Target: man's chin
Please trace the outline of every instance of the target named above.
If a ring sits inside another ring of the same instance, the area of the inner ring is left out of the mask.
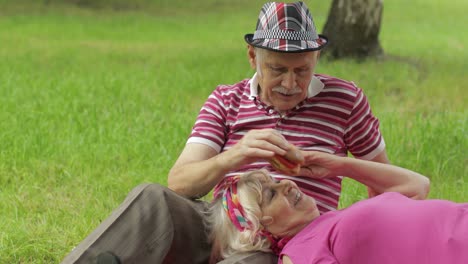
[[[296,96],[286,97],[282,96],[284,97],[278,98],[273,102],[273,106],[274,104],[276,110],[282,112],[291,110],[297,106],[302,100],[301,100]]]
[[[289,111],[293,109],[297,104],[279,104],[279,106],[274,108],[276,109],[276,110],[281,113]]]

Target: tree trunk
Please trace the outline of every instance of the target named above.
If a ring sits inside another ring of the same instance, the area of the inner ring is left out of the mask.
[[[346,57],[357,58],[378,57],[383,55],[383,50],[380,45],[378,38],[381,22],[383,7],[383,0],[333,0],[332,6],[329,13],[327,21],[324,27],[323,34],[328,37],[329,43],[324,49],[324,55],[333,59],[345,58]]]

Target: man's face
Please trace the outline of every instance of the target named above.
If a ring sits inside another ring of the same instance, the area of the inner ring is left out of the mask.
[[[252,66],[256,68],[260,89],[259,93],[261,101],[268,105],[273,106],[277,111],[282,112],[292,109],[307,97],[308,87],[313,75],[314,70],[318,60],[319,52],[287,53],[277,52],[266,50],[256,51],[263,53],[259,56],[255,56],[255,51],[250,59]],[[249,52],[249,56],[253,53]]]
[[[267,175],[259,175],[256,177],[261,177],[262,187],[262,198],[260,206],[262,211],[261,221],[263,226],[272,234],[281,237],[294,235],[304,228],[314,219],[320,215],[314,199],[302,193],[296,184],[289,180],[284,180],[278,181]]]

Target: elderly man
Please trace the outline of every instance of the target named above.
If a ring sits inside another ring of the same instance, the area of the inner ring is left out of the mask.
[[[64,263],[88,263],[97,258],[97,263],[118,263],[119,259],[124,263],[207,263],[210,253],[211,245],[207,238],[203,218],[206,203],[195,200],[215,189],[215,196],[223,187],[223,179],[242,172],[263,168],[271,172],[273,176],[280,179],[285,178],[295,181],[302,191],[316,200],[319,210],[323,212],[337,209],[341,188],[342,177],[318,178],[308,175],[286,176],[274,170],[268,162],[274,155],[284,155],[292,143],[303,151],[313,150],[344,156],[349,152],[360,159],[388,163],[384,141],[379,130],[379,122],[372,114],[367,100],[361,89],[353,83],[329,76],[314,73],[321,50],[327,43],[327,38],[317,34],[311,14],[304,3],[266,3],[260,12],[255,33],[246,35],[248,58],[251,66],[257,70],[255,76],[233,85],[221,85],[216,88],[202,107],[186,145],[170,172],[168,179],[169,189],[155,184],[139,186],[131,192],[121,206],[65,258]],[[388,178],[356,178],[368,186],[370,196],[378,194],[376,186],[402,185],[401,192],[414,194],[422,199],[426,196],[427,184],[416,179]],[[225,259],[221,263],[276,263],[276,256],[266,253],[258,253]],[[313,164],[306,163],[301,171],[313,170]]]

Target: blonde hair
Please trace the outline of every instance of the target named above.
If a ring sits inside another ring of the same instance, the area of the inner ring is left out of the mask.
[[[255,174],[260,174],[268,175],[266,171],[260,170],[244,173],[237,184],[238,197],[239,201],[243,208],[245,213],[245,217],[251,224],[252,228],[241,232],[234,226],[222,205],[222,197],[217,198],[211,205],[207,219],[209,225],[211,229],[210,238],[213,244],[212,254],[212,258],[226,258],[237,253],[245,252],[258,251],[271,252],[270,245],[270,241],[265,237],[258,234],[259,231],[263,229],[259,218],[262,214],[260,204],[262,200],[262,185],[259,179]]]

